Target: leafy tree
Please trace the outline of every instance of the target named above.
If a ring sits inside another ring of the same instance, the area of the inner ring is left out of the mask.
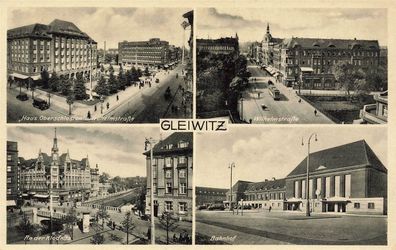
[[[32,99],[34,99],[34,92],[36,87],[36,83],[31,79],[33,78],[30,78],[28,79],[29,83],[30,89],[32,92]]]
[[[367,81],[368,86],[367,88],[372,91],[383,91],[388,89],[388,84],[387,69],[384,67],[383,66],[379,66],[376,71],[372,72],[367,72],[365,77],[366,83]]]
[[[139,73],[137,69],[133,66],[132,65],[131,72],[131,81],[138,81],[140,76],[139,77]]]
[[[353,65],[347,62],[340,62],[333,66],[333,71],[335,78],[340,85],[341,88],[345,90],[348,96],[350,96],[350,91],[359,90],[364,90],[361,88],[365,86],[364,82],[364,73],[359,69]]]
[[[130,213],[129,211],[125,214],[124,219],[121,223],[123,228],[126,232],[127,238],[127,246],[129,243],[129,232],[133,230],[135,227],[135,226],[132,220],[131,211]]]
[[[146,76],[146,77],[150,76],[150,73],[148,67],[146,67],[144,71],[144,76]]]
[[[78,74],[77,73],[76,78],[73,91],[76,100],[82,100],[86,99],[88,95],[86,93],[86,89],[84,81],[82,74]]]
[[[71,95],[73,83],[73,79],[61,79],[60,84],[60,90],[63,95],[68,96],[70,93]]]
[[[24,239],[25,245],[27,241],[27,240],[26,236],[30,235],[31,237],[34,233],[35,235],[35,229],[33,225],[30,221],[28,217],[24,211],[22,214],[22,217],[20,222],[16,227],[16,228],[19,232],[25,236]]]
[[[131,71],[129,70],[127,70],[125,74],[125,79],[126,83],[125,81],[126,84],[124,85],[128,86],[126,87],[131,86],[132,78]]]
[[[49,75],[48,71],[44,69],[41,73],[41,83],[43,87],[43,88],[48,89],[49,87]]]
[[[72,241],[74,236],[73,232],[73,229],[74,225],[78,220],[77,216],[77,212],[75,208],[73,206],[68,212],[66,216],[64,217],[63,222],[65,225],[66,223],[66,228],[68,232],[71,237]]]
[[[117,93],[118,89],[118,82],[113,73],[110,73],[108,81],[108,86],[109,92],[110,94],[114,94]]]
[[[97,233],[92,237],[93,238],[89,241],[91,241],[91,244],[98,245],[100,245],[104,243],[105,242],[105,238],[103,234]]]
[[[101,76],[96,86],[95,87],[94,91],[99,95],[101,95],[105,96],[109,95],[109,93],[108,86],[107,86],[105,78],[102,76]]]
[[[138,78],[143,76],[142,72],[140,68],[137,69],[137,74]]]
[[[110,175],[108,173],[104,172],[99,176],[99,183],[107,183],[110,178]]]
[[[141,214],[144,214],[145,212],[145,203],[146,191],[146,187],[145,185],[141,187],[138,199],[136,203],[137,210],[140,211]]]
[[[59,78],[56,73],[57,72],[53,72],[50,78],[49,79],[49,86],[53,92],[55,92],[59,91]]]
[[[125,90],[125,89],[127,85],[127,80],[125,75],[121,69],[118,76],[118,89],[121,90]]]
[[[105,69],[102,63],[100,66],[100,70],[103,74],[105,71]]]
[[[71,106],[74,102],[75,99],[72,93],[71,93],[67,96],[66,101],[69,106],[69,115],[71,115]]]
[[[173,231],[174,230],[179,226],[177,224],[178,220],[172,214],[168,212],[164,212],[159,219],[160,225],[159,223],[160,227],[166,231],[166,244],[169,244],[169,232]]]
[[[112,65],[110,65],[108,70],[109,72],[109,74],[114,74],[114,69]]]
[[[102,220],[102,229],[104,229],[104,223],[106,219],[110,218],[110,217],[107,210],[106,210],[104,205],[101,205],[97,213],[97,217]]]

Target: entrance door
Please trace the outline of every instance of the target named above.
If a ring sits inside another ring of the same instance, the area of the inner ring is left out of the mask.
[[[154,204],[154,216],[157,217],[158,217],[158,204]]]

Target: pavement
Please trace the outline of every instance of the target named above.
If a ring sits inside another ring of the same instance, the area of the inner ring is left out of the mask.
[[[19,87],[14,85],[7,89],[7,117],[9,122],[82,122],[123,122],[132,123],[138,116],[137,122],[151,122],[158,122],[159,118],[163,116],[168,107],[161,98],[166,88],[170,86],[174,93],[181,95],[176,90],[183,81],[181,75],[182,65],[178,65],[174,70],[156,72],[155,77],[150,77],[151,81],[151,87],[147,82],[142,88],[132,85],[125,90],[105,98],[103,103],[89,104],[75,101],[71,106],[71,115],[69,115],[69,106],[66,102],[66,98],[62,96],[52,94],[49,100],[46,92],[37,88],[34,92],[34,96],[50,101],[50,109],[42,111],[32,106],[32,92],[23,87],[22,92],[28,94],[30,100],[23,102],[15,98],[19,93]],[[175,105],[179,105],[180,98],[176,96],[171,101],[175,101]],[[183,116],[184,112],[179,112],[175,118]],[[188,110],[187,116],[191,117],[191,110]],[[155,78],[159,78],[159,83],[155,83]],[[87,118],[89,111],[91,115],[91,119]],[[180,76],[176,80],[176,73]],[[150,119],[144,119],[147,115]],[[166,113],[167,117],[170,115]]]
[[[257,124],[269,123],[286,124],[331,124],[334,122],[319,111],[315,114],[315,108],[313,107],[298,96],[294,90],[285,86],[279,82],[266,71],[255,65],[248,65],[248,70],[251,74],[249,81],[252,87],[243,93],[243,99],[241,116],[243,120],[250,123]],[[268,90],[268,80],[271,80],[281,93],[280,100],[274,100]]]
[[[323,245],[387,245],[387,217],[369,216],[350,216],[339,214],[314,214],[310,217],[306,217],[303,213],[298,212],[276,211],[269,212],[261,211],[244,212],[243,216],[239,215],[234,215],[230,212],[204,211],[196,211],[196,233],[210,237],[215,236],[221,236],[225,239],[236,236],[234,240],[226,242],[226,244],[290,244]]]

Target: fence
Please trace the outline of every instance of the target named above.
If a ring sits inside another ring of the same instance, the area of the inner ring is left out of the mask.
[[[104,207],[105,210],[108,211],[113,211],[120,212],[121,214],[121,209],[118,207],[107,206],[103,206],[99,204],[83,204],[80,206],[85,207],[97,209],[102,209]]]

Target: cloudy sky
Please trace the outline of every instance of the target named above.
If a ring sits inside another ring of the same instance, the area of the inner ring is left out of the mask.
[[[181,16],[191,9],[167,8],[19,8],[17,9],[9,9],[8,18],[8,29],[30,24],[37,23],[48,24],[55,19],[59,19],[73,22],[81,30],[86,33],[98,42],[99,48],[103,48],[103,41],[107,42],[107,48],[118,48],[118,42],[125,40],[132,41],[147,40],[151,38],[160,38],[167,41],[176,46],[181,46],[183,38],[183,31],[181,24],[185,19]],[[188,39],[187,30],[186,32],[186,42]]]
[[[117,128],[100,128],[80,127],[76,128],[70,127],[57,127],[58,146],[60,154],[66,153],[68,148],[72,159],[80,160],[88,155],[91,166],[99,165],[100,172],[106,172],[113,176],[120,176],[124,177],[140,175],[138,176],[146,176],[145,165],[145,155],[143,157],[145,137],[152,137],[156,139],[160,137],[158,128],[126,127],[117,126]],[[8,140],[14,141],[18,141],[19,156],[26,158],[24,159],[36,158],[41,147],[43,153],[51,154],[51,150],[53,143],[54,127],[12,127],[8,128]],[[163,139],[168,135],[163,134]]]
[[[271,32],[273,37],[283,38],[294,37],[328,38],[363,39],[370,39],[379,40],[380,45],[387,45],[387,14],[386,9],[278,9],[251,9],[247,8],[241,9],[212,9],[198,9],[197,14],[197,38],[216,38],[224,36],[235,36],[236,31],[237,32],[241,42],[252,41],[261,41],[266,31],[267,23],[270,24]]]
[[[311,140],[311,152],[313,152],[332,147],[364,139],[376,154],[384,165],[387,166],[387,139],[386,128],[373,126],[355,127],[345,126],[343,127],[337,127],[307,128],[299,127],[289,128],[285,127],[281,128],[230,128],[228,133],[206,134],[200,134],[196,136],[196,153],[195,182],[197,186],[203,186],[224,188],[228,188],[230,184],[230,173],[228,166],[231,162],[235,163],[236,167],[233,171],[233,176],[234,184],[237,180],[256,181],[264,181],[264,179],[277,178],[283,178],[287,175],[306,157],[307,151],[306,139],[311,133],[316,132],[318,136],[318,141]],[[305,137],[305,146],[301,146],[302,137]]]

